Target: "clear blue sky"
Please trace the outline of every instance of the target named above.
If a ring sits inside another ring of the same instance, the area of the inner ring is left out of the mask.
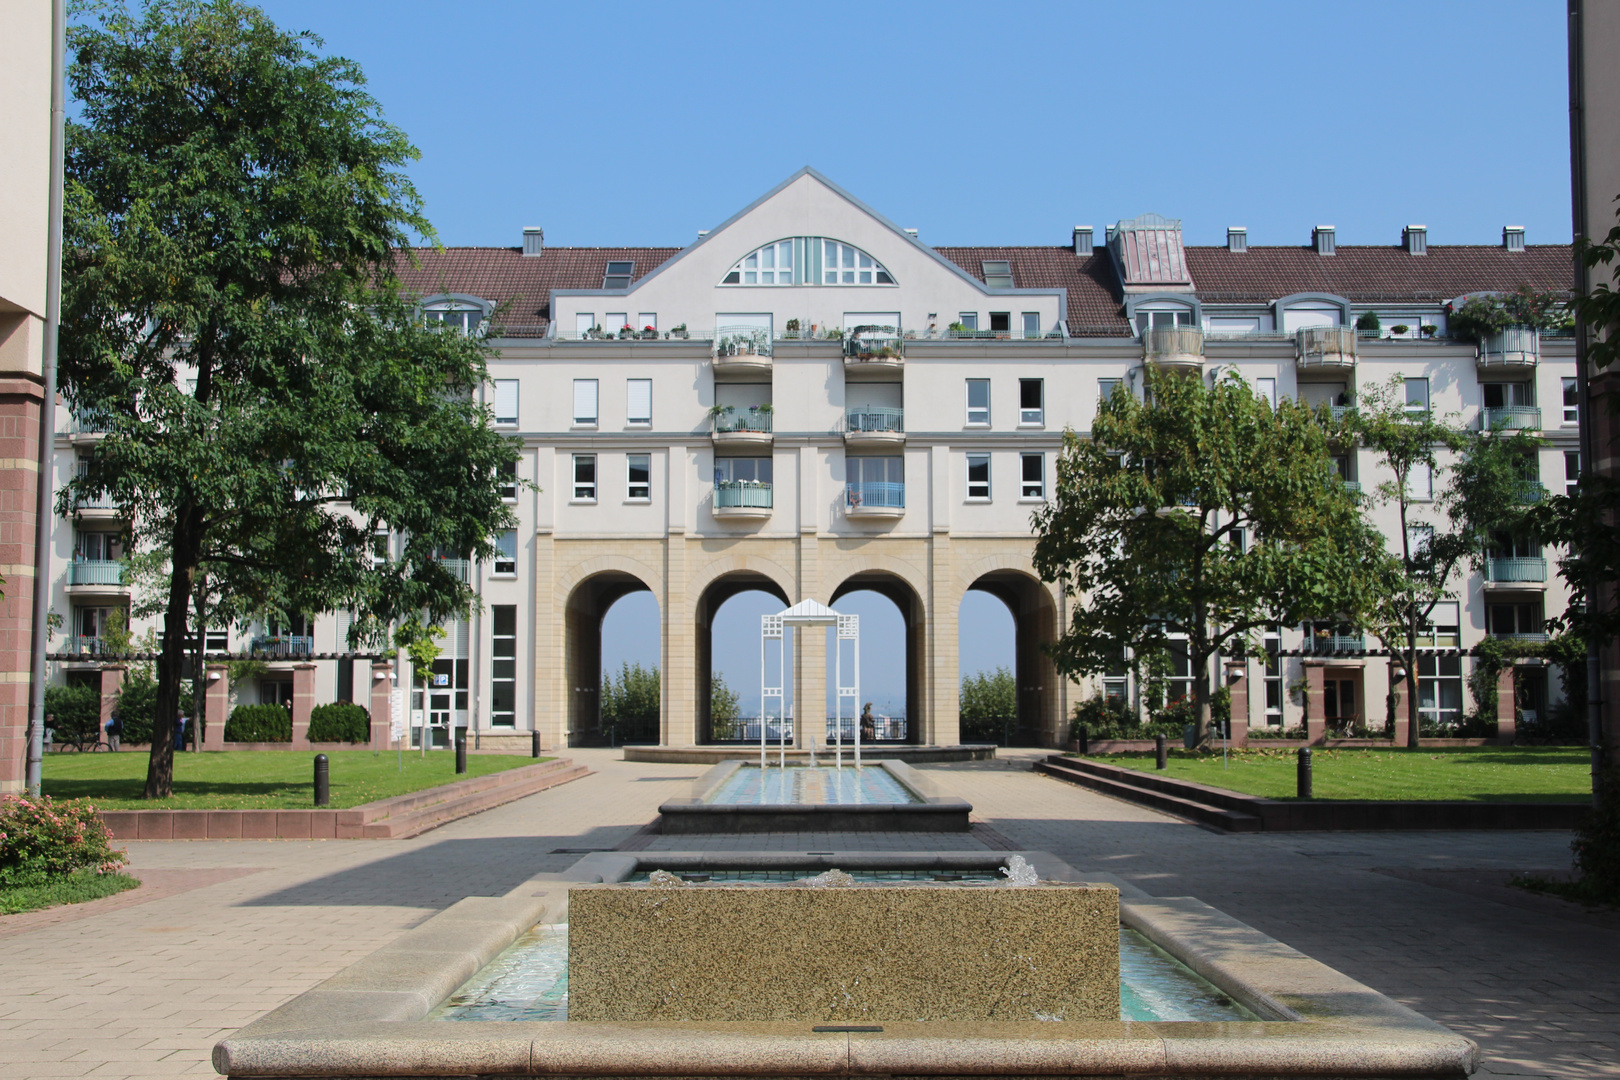
[[[1154,3],[971,4],[949,3],[553,4],[467,0],[455,5],[406,0],[269,0],[262,6],[285,28],[317,31],[331,51],[359,60],[388,116],[423,152],[413,175],[444,243],[517,245],[523,225],[543,225],[549,245],[684,245],[808,163],[931,244],[1065,244],[1074,224],[1104,225],[1149,210],[1184,219],[1189,243],[1222,243],[1227,224],[1247,225],[1252,244],[1306,244],[1313,224],[1336,224],[1340,243],[1398,243],[1402,224],[1426,223],[1432,243],[1498,243],[1502,224],[1525,225],[1532,244],[1570,237],[1565,20],[1558,2]],[[867,614],[865,698],[904,701],[898,614],[884,600],[855,600]],[[995,599],[971,593],[963,608],[963,672],[1012,663],[1011,620]],[[721,613],[715,662],[736,688],[757,687],[757,612],[772,605],[738,598]],[[645,594],[627,598],[609,615],[603,660],[657,662],[656,604]]]
[[[1564,7],[1557,2],[1155,3],[974,4],[948,3],[555,4],[476,0],[450,5],[409,0],[270,0],[262,5],[283,27],[316,30],[331,50],[360,61],[388,115],[424,153],[413,174],[446,244],[518,244],[523,225],[540,224],[555,245],[684,244],[807,163],[932,244],[1066,243],[1073,224],[1103,224],[1149,210],[1185,219],[1189,243],[1222,243],[1227,224],[1248,225],[1252,243],[1307,243],[1312,224],[1336,224],[1340,243],[1398,243],[1402,224],[1427,223],[1431,242],[1497,242],[1503,223],[1526,225],[1530,242],[1566,241],[1570,233]]]

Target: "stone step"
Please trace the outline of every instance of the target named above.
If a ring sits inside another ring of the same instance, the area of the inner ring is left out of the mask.
[[[1128,801],[1233,832],[1256,832],[1262,830],[1262,820],[1258,816],[1227,808],[1180,794],[1159,790],[1155,784],[1137,782],[1142,775],[1133,771],[1108,767],[1107,775],[1094,768],[1080,768],[1076,760],[1055,756],[1034,765],[1039,772]],[[1157,778],[1145,777],[1149,782]]]
[[[368,820],[350,823],[339,820],[338,835],[362,838],[403,838],[417,835],[438,826],[589,775],[592,771],[584,765],[562,759],[549,769],[522,769],[496,775],[508,778],[505,783],[483,784],[459,790],[434,800],[417,800],[416,805],[396,808],[394,813],[368,815]],[[511,773],[526,773],[526,777],[512,777]],[[481,782],[495,777],[480,777]],[[370,806],[377,807],[392,800]]]

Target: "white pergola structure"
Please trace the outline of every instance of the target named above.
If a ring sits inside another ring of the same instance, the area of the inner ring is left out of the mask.
[[[854,763],[859,768],[861,761],[859,710],[860,683],[859,656],[859,615],[839,613],[824,604],[811,600],[805,600],[779,613],[762,615],[761,646],[761,770],[767,766],[768,723],[774,698],[779,719],[779,765],[785,767],[787,731],[784,685],[788,668],[785,628],[792,627],[796,633],[812,627],[835,627],[834,653],[835,720],[837,734],[835,762],[842,767],[844,701],[849,700],[853,731]],[[776,642],[778,656],[776,681],[772,681],[768,660],[769,644]],[[850,684],[844,683],[843,644],[851,642]]]

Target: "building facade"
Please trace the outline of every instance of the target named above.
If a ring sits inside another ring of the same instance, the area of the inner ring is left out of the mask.
[[[1477,346],[1447,338],[1446,304],[1480,292],[1571,288],[1570,247],[1524,244],[1523,229],[1505,228],[1501,246],[1430,245],[1420,225],[1389,246],[1340,246],[1327,225],[1298,247],[1250,247],[1240,227],[1219,247],[1185,246],[1179,221],[1150,214],[1072,233],[1051,247],[932,247],[807,168],[684,248],[547,248],[540,228],[525,229],[521,247],[426,250],[405,277],[429,316],[487,336],[497,351],[485,392],[496,424],[523,442],[510,497],[521,523],[495,561],[461,565],[483,600],[484,612],[452,628],[431,685],[411,703],[412,727],[437,743],[462,724],[491,739],[537,731],[548,748],[612,738],[600,721],[601,620],[616,599],[648,589],[661,619],[662,744],[710,743],[737,734],[709,717],[712,616],[729,596],[758,588],[787,605],[870,589],[892,598],[906,623],[906,721],[892,735],[928,745],[958,743],[958,615],[966,592],[981,589],[1006,603],[1015,621],[1019,723],[1026,739],[1050,746],[1066,742],[1073,705],[1093,693],[1136,693],[1114,676],[1076,684],[1058,678],[1041,650],[1069,619],[1068,600],[1033,573],[1030,515],[1048,498],[1064,430],[1088,431],[1100,399],[1118,386],[1140,394],[1147,363],[1195,370],[1208,379],[1236,370],[1262,395],[1347,407],[1361,389],[1403,375],[1413,408],[1540,432],[1545,443],[1527,470],[1528,491],[1560,490],[1578,467],[1572,339],[1530,333]],[[1337,627],[1278,627],[1266,644],[1280,655],[1231,665],[1236,717],[1251,726],[1299,726],[1302,716],[1382,727],[1388,670]],[[1511,543],[1437,609],[1420,688],[1426,721],[1448,724],[1467,707],[1468,649],[1488,634],[1538,634],[1564,598],[1547,554]],[[278,662],[237,700],[366,698],[370,664],[328,663],[296,680],[301,652],[335,651],[347,626],[329,614],[309,624],[218,629],[208,648],[266,648]],[[117,509],[87,507],[58,532],[56,602],[85,653],[128,595],[117,568]],[[816,716],[831,678],[819,644],[795,655],[793,715]],[[1518,699],[1526,720],[1556,704],[1560,688],[1541,671],[1520,673]],[[1367,451],[1347,450],[1338,464],[1344,481],[1368,490],[1383,480]],[[97,436],[63,423],[56,480],[71,476],[79,447]],[[104,679],[98,664],[63,662],[64,677]],[[1358,334],[1354,323],[1371,310],[1384,329]]]

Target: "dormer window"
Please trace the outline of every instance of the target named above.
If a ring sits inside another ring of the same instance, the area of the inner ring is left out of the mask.
[[[430,322],[435,322],[454,327],[469,336],[477,332],[486,314],[486,308],[470,301],[448,300],[428,303],[424,308],[424,317]]]
[[[894,277],[873,256],[853,246],[821,237],[802,237],[775,241],[751,252],[735,264],[722,279],[721,285],[754,286],[827,285],[895,285]]]
[[[606,265],[602,288],[612,290],[627,289],[630,285],[633,276],[634,266],[634,261],[609,261]]]
[[[986,260],[981,263],[987,288],[1014,288],[1014,283],[1010,261],[1002,260],[998,261]]]

